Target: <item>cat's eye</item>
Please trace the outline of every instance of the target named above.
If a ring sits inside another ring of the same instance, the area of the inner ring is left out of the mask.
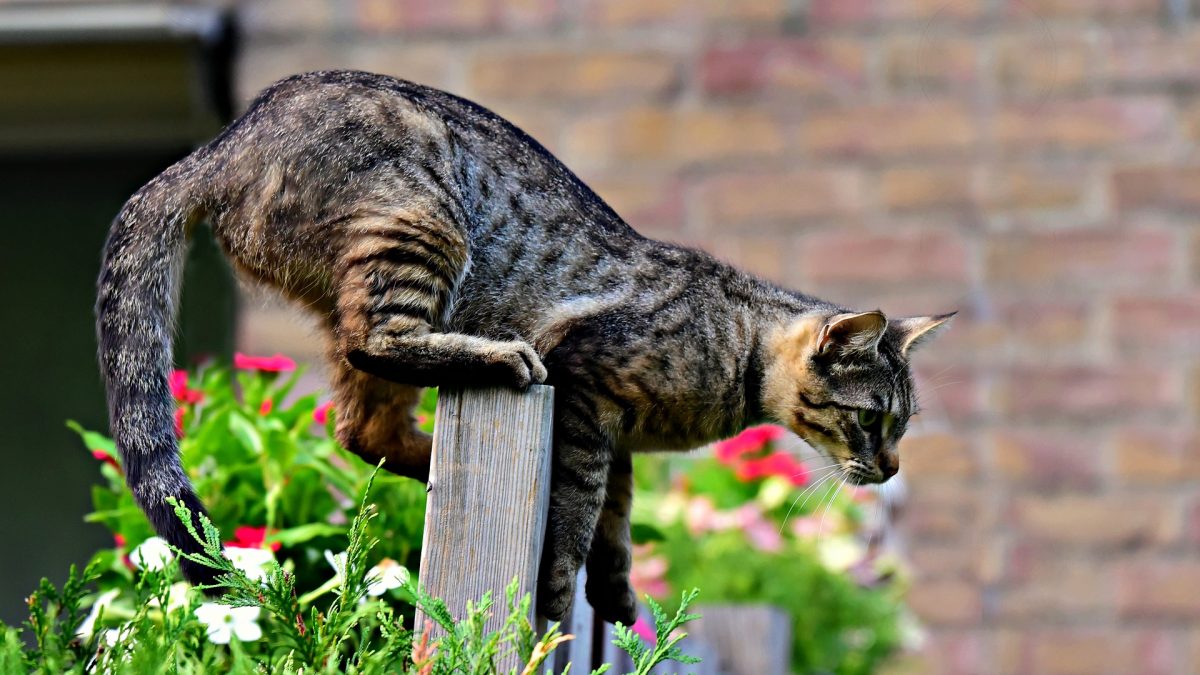
[[[866,409],[860,409],[857,414],[858,424],[864,429],[869,429],[877,424],[882,417],[878,411]]]

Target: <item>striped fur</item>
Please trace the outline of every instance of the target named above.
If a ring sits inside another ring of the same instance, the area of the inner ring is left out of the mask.
[[[428,471],[429,439],[415,430],[411,410],[423,385],[554,385],[558,389],[551,508],[538,599],[544,615],[561,619],[571,600],[576,570],[587,561],[589,599],[605,619],[632,622],[635,602],[628,584],[631,451],[692,448],[765,420],[784,424],[838,460],[860,481],[880,480],[894,470],[894,444],[914,406],[906,350],[946,320],[943,316],[891,322],[878,313],[856,314],[827,302],[772,286],[697,251],[642,238],[541,146],[501,118],[468,101],[408,82],[362,72],[307,73],[275,83],[219,137],[159,176],[130,199],[115,221],[104,254],[97,306],[101,365],[108,388],[113,432],[128,468],[130,487],[160,533],[178,547],[194,549],[162,503],[173,495],[201,512],[177,458],[167,383],[179,269],[190,225],[205,218],[237,271],[313,312],[325,326],[340,441],[368,461],[384,460],[391,471],[423,479]],[[891,422],[875,431],[857,424],[862,407],[889,414]],[[189,579],[205,581],[204,571],[188,568]]]

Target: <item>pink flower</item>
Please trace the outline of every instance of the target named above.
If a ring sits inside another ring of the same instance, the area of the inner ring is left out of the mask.
[[[278,551],[281,545],[280,542],[265,543],[266,536],[268,535],[268,531],[266,527],[240,526],[235,529],[234,535],[234,539],[224,543],[228,546],[255,549],[268,548],[273,551]]]
[[[428,421],[428,416],[424,414],[418,414],[416,417],[417,424],[424,426]]]
[[[765,519],[760,509],[754,504],[746,504],[735,511],[737,526],[741,528],[751,543],[756,549],[768,552],[777,552],[782,546],[782,538],[776,526]]]
[[[97,449],[92,449],[91,453],[94,458],[106,464],[108,464],[119,471],[121,467],[112,455],[105,450]]]
[[[717,529],[717,512],[711,499],[704,496],[697,496],[688,501],[684,515],[685,522],[691,534],[697,534],[707,531]]]
[[[644,618],[639,616],[633,625],[630,627],[632,631],[643,639],[651,644],[656,644],[657,639],[654,628]]]
[[[200,402],[203,397],[203,392],[188,388],[188,375],[186,371],[177,369],[172,371],[169,380],[171,390],[174,397],[178,402],[192,404]]]
[[[315,422],[321,425],[326,425],[328,422],[328,415],[333,405],[332,401],[327,401],[327,402],[317,407],[313,413],[313,418]]]
[[[273,403],[272,399],[268,398],[264,399],[260,405],[259,412],[260,416],[266,416],[272,411],[273,407]]]
[[[788,453],[782,452],[776,452],[762,458],[745,460],[736,467],[735,472],[739,480],[745,481],[756,480],[772,476],[777,476],[787,479],[795,486],[801,486],[808,483],[808,471],[806,466],[799,460]]]
[[[234,366],[239,369],[248,370],[256,370],[264,372],[289,372],[295,369],[296,365],[293,360],[280,354],[268,357],[258,357],[250,356],[237,352],[234,358]]]
[[[114,533],[113,536],[114,543],[117,548],[121,548],[125,547],[126,543],[126,539],[122,534],[118,533]]]
[[[630,572],[630,582],[639,593],[643,593],[658,597],[664,597],[669,591],[665,576],[668,566],[667,560],[660,556],[653,556],[642,559],[635,559]]]
[[[187,410],[185,407],[181,406],[176,409],[174,416],[175,431],[178,438],[182,439],[184,435],[184,420]]]
[[[762,425],[751,427],[734,437],[717,443],[715,447],[717,459],[726,464],[732,464],[744,455],[760,451],[768,444],[778,440],[783,437],[784,431],[781,427],[772,425]]]

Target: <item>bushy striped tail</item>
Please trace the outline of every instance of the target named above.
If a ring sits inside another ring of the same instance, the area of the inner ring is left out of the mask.
[[[174,421],[175,402],[168,382],[173,363],[173,340],[182,268],[186,253],[189,226],[200,216],[201,205],[193,187],[202,150],[181,161],[143,187],[129,199],[113,222],[103,253],[96,308],[100,366],[107,390],[111,431],[122,459],[127,485],[159,536],[185,552],[198,552],[200,548],[165,499],[174,497],[198,515],[205,512],[180,461]],[[212,569],[181,560],[185,576],[193,583],[211,583]]]

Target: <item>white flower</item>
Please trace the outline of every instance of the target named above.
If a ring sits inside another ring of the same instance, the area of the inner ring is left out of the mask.
[[[112,603],[119,595],[119,589],[114,589],[104,593],[97,597],[92,606],[90,613],[79,626],[74,634],[80,638],[86,640],[90,638],[94,630],[94,626],[102,611],[109,607]]]
[[[367,593],[373,597],[379,597],[389,590],[403,587],[409,580],[409,571],[403,566],[391,559],[386,558],[369,570],[366,576],[368,583]]]
[[[178,582],[168,587],[167,605],[167,609],[171,610],[186,606],[188,600],[188,596],[191,586],[185,582]],[[160,603],[157,597],[150,599],[148,604],[152,607],[160,607]]]
[[[257,622],[260,612],[259,607],[233,607],[216,603],[205,603],[196,608],[195,614],[198,620],[206,626],[208,639],[215,644],[228,644],[234,636],[241,642],[256,641],[262,637],[262,631]]]
[[[274,561],[273,552],[268,549],[258,548],[231,547],[227,546],[224,550],[225,557],[238,569],[245,573],[251,580],[260,581],[266,579],[268,564]]]
[[[865,547],[861,543],[849,536],[833,536],[824,538],[818,542],[818,554],[823,564],[833,572],[844,572],[862,560],[866,553]]]
[[[175,557],[166,541],[159,537],[150,537],[133,549],[129,555],[130,561],[140,569],[155,570],[161,570]]]

